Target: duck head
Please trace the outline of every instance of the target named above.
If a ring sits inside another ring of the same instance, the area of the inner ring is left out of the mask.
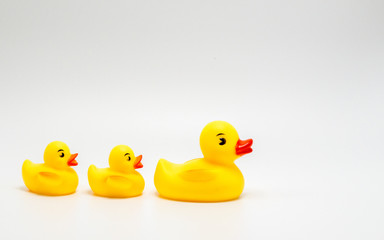
[[[206,125],[202,131],[200,138],[200,146],[205,159],[210,162],[221,164],[231,164],[238,158],[248,153],[252,152],[252,148],[251,148],[253,141],[252,139],[242,140],[239,139],[239,136],[235,128],[230,124],[226,122],[222,121],[215,121]]]
[[[49,143],[44,152],[44,162],[49,166],[58,169],[63,169],[67,168],[71,166],[77,166],[78,164],[76,160],[76,158],[78,154],[77,153],[73,154],[71,154],[69,149],[67,145],[64,143],[59,141],[55,141],[50,143]]]
[[[131,172],[135,170],[135,169],[142,168],[143,164],[141,162],[142,158],[142,154],[136,157],[133,152],[131,148],[125,145],[118,145],[112,149],[109,158],[109,162],[110,168],[116,171],[125,172]]]

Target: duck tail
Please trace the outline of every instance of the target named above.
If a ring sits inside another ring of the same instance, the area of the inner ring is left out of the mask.
[[[93,164],[89,166],[88,171],[88,179],[94,174],[97,169],[95,165],[94,166]]]
[[[27,167],[28,168],[32,163],[31,161],[27,159],[27,160],[24,161],[22,167],[22,171],[25,171]]]
[[[169,167],[173,164],[172,163],[164,159],[160,159],[157,164],[154,176],[154,182],[155,186],[159,192],[160,183],[162,183],[165,181],[167,181],[169,171]]]
[[[88,171],[88,172],[96,169],[96,166],[92,164],[92,165],[89,166]]]

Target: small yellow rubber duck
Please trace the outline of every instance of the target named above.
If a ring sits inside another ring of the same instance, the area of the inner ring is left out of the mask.
[[[118,145],[112,149],[109,158],[109,164],[110,168],[106,168],[100,169],[91,164],[88,170],[88,179],[90,187],[95,194],[101,196],[115,198],[120,198],[133,197],[142,194],[145,184],[144,180],[141,174],[134,169],[143,168],[141,161],[143,155],[135,156],[131,148],[125,145]]]
[[[163,159],[158,162],[154,177],[154,182],[157,190],[161,196],[170,199],[183,201],[206,202],[215,202],[232,200],[238,198],[242,193],[244,186],[244,179],[242,173],[234,163],[236,159],[245,154],[252,152],[253,139],[244,140],[240,140],[236,129],[228,123],[223,121],[214,121],[205,126],[200,136],[200,145],[204,158],[200,158],[188,161],[183,164],[175,164]]]
[[[25,184],[29,190],[37,194],[54,196],[71,194],[75,192],[78,185],[78,174],[69,166],[77,166],[78,164],[76,160],[75,160],[78,154],[71,154],[69,148],[65,143],[58,141],[54,141],[47,146],[44,152],[44,163],[40,164],[34,164],[29,160],[25,160],[22,166],[22,175]]]

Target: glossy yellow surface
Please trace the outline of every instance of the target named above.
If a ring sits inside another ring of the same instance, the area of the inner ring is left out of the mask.
[[[252,151],[251,147],[252,143],[251,139],[243,141],[239,140],[239,136],[235,128],[227,122],[221,121],[215,121],[208,124],[203,130],[200,136],[200,145],[204,158],[200,158],[185,162],[184,164],[175,164],[163,159],[159,160],[155,173],[154,182],[160,196],[175,200],[185,201],[208,202],[226,201],[238,198],[242,193],[244,186],[244,179],[242,174],[238,167],[233,162],[241,156]]]
[[[93,165],[90,166],[88,170],[88,178],[89,184],[93,192],[97,195],[106,197],[119,198],[133,197],[142,194],[145,184],[144,179],[139,172],[134,169],[142,167],[141,160],[141,155],[136,157],[130,147],[123,145],[118,145],[112,149],[109,158],[109,162],[110,168],[104,168],[100,169]]]
[[[78,175],[70,166],[77,165],[76,158],[77,154],[71,154],[67,145],[62,142],[56,141],[49,144],[46,148],[44,154],[44,163],[40,164],[34,164],[29,160],[25,160],[22,166],[22,174],[24,182],[28,189],[33,192],[38,194],[55,196],[60,195],[67,195],[75,192],[78,185]]]

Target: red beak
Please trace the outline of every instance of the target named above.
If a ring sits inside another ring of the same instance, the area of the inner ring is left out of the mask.
[[[143,166],[142,162],[141,164],[142,156],[143,155],[140,155],[136,157],[136,162],[134,166],[135,169],[142,168]]]
[[[71,155],[68,160],[67,162],[68,166],[77,166],[78,164],[79,163],[75,160],[78,155],[78,153],[74,153],[76,154],[71,154]]]
[[[251,147],[253,143],[253,141],[252,139],[242,140],[239,139],[237,143],[235,148],[236,150],[236,154],[240,156],[250,153],[253,151]]]

